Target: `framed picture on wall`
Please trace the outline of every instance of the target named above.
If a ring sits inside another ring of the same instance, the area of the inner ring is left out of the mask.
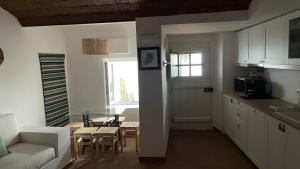
[[[139,69],[142,70],[160,70],[161,66],[160,49],[159,47],[148,47],[144,48],[139,48],[138,51],[138,57]]]

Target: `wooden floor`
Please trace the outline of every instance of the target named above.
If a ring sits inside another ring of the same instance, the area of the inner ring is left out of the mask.
[[[97,159],[92,159],[89,155],[81,156],[79,160],[75,161],[73,165],[69,168],[74,169],[257,169],[254,165],[228,138],[217,131],[172,131],[170,135],[169,144],[167,154],[167,158],[165,162],[153,162],[143,163],[139,162],[138,154],[135,151],[134,140],[130,140],[125,150],[125,152],[118,155],[116,160],[113,161],[110,152],[103,154]]]

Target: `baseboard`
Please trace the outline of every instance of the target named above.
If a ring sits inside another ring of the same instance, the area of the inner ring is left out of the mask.
[[[165,162],[166,161],[166,157],[139,157],[139,161],[142,162]]]

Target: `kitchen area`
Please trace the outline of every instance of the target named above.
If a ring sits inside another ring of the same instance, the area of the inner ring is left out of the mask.
[[[300,84],[299,80],[300,60],[300,11],[295,11],[242,30],[237,32],[238,42],[238,60],[237,66],[242,69],[247,69],[249,75],[236,77],[234,80],[234,91],[223,91],[223,115],[222,115],[224,131],[229,137],[259,169],[296,169],[300,168],[300,164],[299,160],[300,154]]]

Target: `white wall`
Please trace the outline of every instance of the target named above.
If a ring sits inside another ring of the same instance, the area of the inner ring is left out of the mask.
[[[76,115],[80,115],[84,112],[88,110],[92,113],[98,113],[105,112],[106,103],[105,96],[105,83],[104,70],[103,57],[108,58],[121,58],[132,57],[136,59],[137,55],[135,23],[131,22],[126,23],[97,24],[83,25],[64,26],[63,28],[66,38],[66,44],[68,57],[67,60],[69,65],[67,70],[68,76],[69,86],[70,112],[72,116],[72,119],[76,119]],[[82,52],[82,38],[100,38],[108,40],[108,44],[109,52],[115,52],[108,55],[109,56],[83,55]],[[127,54],[123,52],[127,49],[119,45],[126,45],[125,41],[128,41],[128,50]]]
[[[272,92],[275,97],[278,97],[291,102],[296,103],[297,103],[299,96],[297,96],[296,90],[299,89],[300,89],[300,71],[294,70],[284,70],[272,69],[268,69],[265,71],[265,75],[266,79],[270,81],[272,85]]]
[[[26,28],[22,28],[17,19],[7,12],[0,8],[0,46],[3,50],[5,57],[4,63],[0,67],[0,114],[11,113],[15,114],[19,125],[45,125],[45,115],[44,110],[42,86],[40,68],[38,53],[56,53],[65,54],[65,46],[64,35],[61,29],[56,27],[46,27]]]

